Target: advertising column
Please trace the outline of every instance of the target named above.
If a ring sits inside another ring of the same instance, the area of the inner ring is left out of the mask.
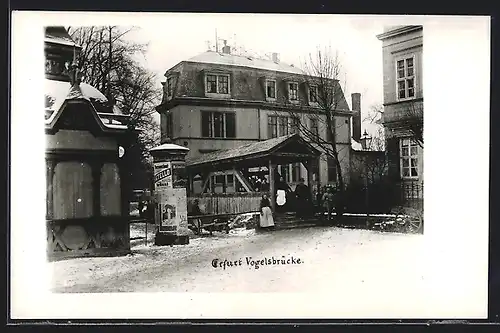
[[[187,148],[171,144],[168,144],[168,150],[161,146],[151,150],[154,160],[154,175],[155,191],[158,205],[157,209],[156,220],[157,231],[155,241],[156,245],[186,244],[189,243],[187,213],[187,196],[186,189],[187,181],[184,157],[186,153]]]

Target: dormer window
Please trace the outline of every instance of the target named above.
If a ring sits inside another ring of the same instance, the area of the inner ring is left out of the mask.
[[[207,94],[218,95],[230,95],[230,78],[229,74],[206,74],[206,88],[205,90]]]
[[[318,102],[318,86],[313,85],[309,87],[309,100],[310,104],[317,104]]]
[[[269,99],[276,99],[276,81],[274,80],[267,80],[266,83],[266,98]]]
[[[298,83],[296,82],[289,82],[288,85],[288,92],[289,100],[293,102],[298,102]]]

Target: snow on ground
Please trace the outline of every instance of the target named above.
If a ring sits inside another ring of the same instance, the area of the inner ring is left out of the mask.
[[[420,242],[421,236],[361,230],[349,230],[338,228],[317,227],[257,233],[253,230],[237,229],[228,233],[215,233],[214,236],[191,239],[190,244],[182,246],[155,246],[140,244],[134,247],[131,256],[105,258],[81,258],[49,263],[54,274],[52,291],[60,292],[175,291],[204,292],[280,292],[322,290],[357,285],[359,290],[370,286],[379,286],[387,282],[388,273],[405,274],[405,284],[416,285],[422,277],[419,253],[414,245]],[[289,265],[264,265],[256,269],[254,265],[247,265],[246,259],[281,258],[301,258],[301,264]],[[212,263],[213,259],[242,260],[242,266],[222,268],[213,268]]]

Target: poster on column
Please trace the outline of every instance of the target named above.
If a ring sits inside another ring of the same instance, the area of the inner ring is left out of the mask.
[[[183,188],[178,189],[168,188],[159,191],[160,221],[159,232],[171,233],[180,236],[187,235],[189,230],[188,228],[187,211],[187,205],[186,190]]]
[[[178,220],[178,209],[177,198],[175,197],[172,189],[165,189],[160,192],[159,191],[160,197],[159,205],[160,209],[160,222],[159,231],[167,233],[177,234]]]
[[[171,162],[170,161],[166,162],[154,162],[154,177],[155,189],[158,190],[172,188],[172,171]]]

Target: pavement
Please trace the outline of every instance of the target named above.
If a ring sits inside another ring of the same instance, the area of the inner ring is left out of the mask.
[[[134,247],[132,255],[109,258],[80,258],[48,263],[53,273],[52,292],[75,293],[135,292],[328,292],[336,292],[354,288],[358,291],[385,285],[392,274],[417,290],[423,279],[422,235],[399,234],[357,229],[352,230],[333,227],[314,227],[257,233],[253,230],[237,229],[228,234],[218,233],[211,237],[192,239],[189,245],[179,246],[163,246],[141,245]]]

